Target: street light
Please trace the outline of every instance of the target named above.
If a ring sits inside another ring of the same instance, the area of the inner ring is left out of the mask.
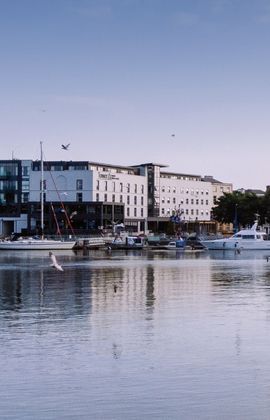
[[[234,233],[236,233],[238,229],[238,218],[237,209],[238,205],[236,202],[234,210]]]

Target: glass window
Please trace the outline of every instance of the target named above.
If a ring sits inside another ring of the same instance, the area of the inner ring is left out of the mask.
[[[76,196],[76,201],[78,202],[82,202],[83,200],[83,194],[81,193],[77,193]]]
[[[78,190],[82,190],[83,188],[83,180],[81,179],[77,179],[76,182],[76,189]]]
[[[96,193],[96,201],[99,201],[99,193]]]

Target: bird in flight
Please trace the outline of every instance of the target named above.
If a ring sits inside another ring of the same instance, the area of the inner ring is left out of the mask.
[[[175,134],[171,134],[171,137],[175,137]]]
[[[63,143],[61,146],[63,150],[68,150],[70,145],[70,143],[65,145]]]
[[[52,263],[50,266],[58,270],[59,271],[64,271],[61,265],[59,265],[54,254],[53,254],[50,250],[49,255],[51,259]]]

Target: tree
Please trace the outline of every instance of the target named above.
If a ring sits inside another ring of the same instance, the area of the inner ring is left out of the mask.
[[[257,196],[253,193],[244,193],[236,191],[232,193],[226,193],[218,199],[215,207],[213,207],[212,212],[214,219],[222,223],[236,223],[240,225],[244,226],[252,224],[256,218],[256,214],[260,214],[263,213],[263,198]],[[270,209],[269,211],[269,221],[270,219]],[[270,202],[270,193],[269,195],[269,204]]]

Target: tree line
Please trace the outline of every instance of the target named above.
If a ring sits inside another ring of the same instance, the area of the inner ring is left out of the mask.
[[[242,192],[236,191],[232,193],[226,193],[217,200],[212,210],[212,215],[215,220],[221,223],[234,223],[237,227],[250,225],[254,223],[255,219],[259,219],[260,224],[270,223],[270,191],[268,191],[262,196],[258,196],[251,192]]]

